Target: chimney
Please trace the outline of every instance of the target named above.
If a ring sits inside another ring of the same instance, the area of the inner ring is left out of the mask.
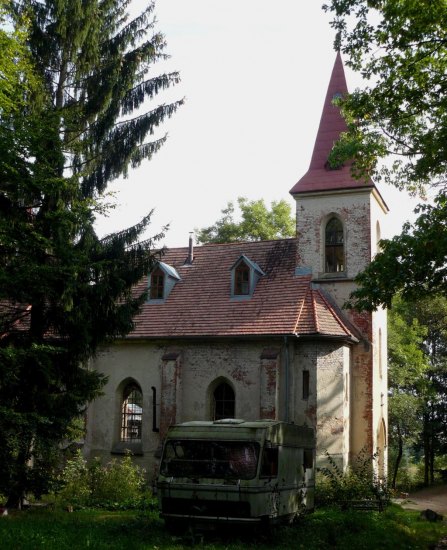
[[[194,256],[193,236],[193,232],[190,232],[189,237],[189,246],[188,255],[187,259],[185,263],[188,265],[192,265],[193,264]]]

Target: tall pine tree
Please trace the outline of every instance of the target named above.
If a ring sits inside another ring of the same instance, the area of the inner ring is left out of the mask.
[[[129,0],[17,0],[7,7],[16,27],[27,21],[28,30],[25,47],[29,65],[6,91],[12,104],[21,107],[0,109],[0,493],[7,493],[9,506],[17,506],[27,491],[41,492],[47,489],[49,457],[64,438],[71,421],[82,413],[87,401],[96,396],[104,382],[104,376],[88,369],[88,361],[100,345],[132,330],[132,320],[146,296],[132,293],[133,285],[145,275],[153,262],[152,241],[139,242],[139,237],[150,222],[150,214],[134,227],[99,240],[94,229],[95,214],[101,207],[101,198],[110,181],[127,173],[129,166],[136,167],[160,148],[166,138],[147,140],[157,126],[176,111],[182,101],[155,106],[146,113],[142,109],[144,99],[153,99],[162,90],[178,82],[178,73],[152,75],[154,63],[165,57],[164,37],[154,29],[153,2],[135,19],[128,18]]]

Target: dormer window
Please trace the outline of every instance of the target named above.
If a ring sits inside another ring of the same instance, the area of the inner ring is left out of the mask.
[[[163,271],[158,267],[151,273],[150,292],[150,300],[159,299],[163,299],[164,295],[164,283],[165,275]]]
[[[235,282],[234,295],[250,295],[250,268],[244,263],[246,262],[241,262],[235,270]]]
[[[165,301],[175,285],[180,279],[176,269],[162,262],[159,262],[154,268],[149,276],[149,302],[158,303]]]
[[[231,268],[231,297],[237,300],[249,299],[254,293],[258,280],[265,275],[261,268],[256,263],[252,261],[244,255],[242,255]]]
[[[332,217],[326,225],[325,232],[325,273],[337,273],[345,271],[344,260],[344,235],[342,222],[337,217]]]

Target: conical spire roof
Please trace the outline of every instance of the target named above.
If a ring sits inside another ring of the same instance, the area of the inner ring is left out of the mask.
[[[291,194],[314,192],[320,192],[339,189],[356,188],[375,187],[370,179],[365,185],[364,180],[357,180],[352,177],[350,171],[350,163],[346,163],[343,167],[336,169],[331,169],[328,164],[328,157],[333,145],[338,139],[341,133],[348,129],[338,107],[333,104],[333,100],[340,95],[345,95],[348,91],[341,55],[338,51],[335,61],[328,87],[310,164],[308,171],[295,185],[290,191]]]

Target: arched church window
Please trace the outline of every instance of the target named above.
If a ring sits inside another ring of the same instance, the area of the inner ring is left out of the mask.
[[[325,230],[325,271],[329,273],[344,272],[344,239],[343,226],[341,222],[338,218],[334,217],[327,222]]]
[[[123,392],[121,410],[121,425],[120,440],[126,442],[140,442],[142,437],[142,415],[143,409],[142,404],[143,398],[141,390],[138,385],[134,383],[130,383],[124,388]]]
[[[234,418],[235,414],[235,395],[234,391],[229,384],[222,382],[216,388],[213,393],[213,419],[216,420],[228,418]]]

